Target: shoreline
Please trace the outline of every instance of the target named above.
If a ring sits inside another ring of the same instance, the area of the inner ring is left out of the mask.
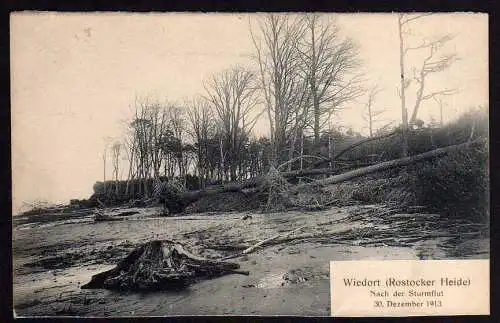
[[[232,212],[211,214],[189,214],[173,217],[160,217],[156,208],[145,208],[121,221],[93,222],[90,215],[84,216],[75,222],[64,220],[49,222],[44,226],[14,226],[14,305],[17,315],[24,316],[54,315],[89,316],[172,315],[329,315],[329,261],[353,259],[426,259],[453,258],[457,248],[466,257],[489,257],[488,239],[480,236],[460,242],[447,230],[432,231],[434,238],[412,239],[420,225],[418,218],[429,220],[424,215],[414,214],[412,224],[391,241],[384,237],[387,231],[403,225],[395,220],[393,227],[378,223],[376,229],[372,223],[376,218],[357,219],[351,215],[370,209],[366,206],[350,206],[315,212],[290,211],[285,213]],[[249,270],[250,276],[230,275],[200,282],[176,293],[165,291],[142,293],[101,290],[82,290],[78,287],[88,282],[93,274],[111,268],[139,244],[154,239],[171,239],[182,243],[194,254],[213,259],[221,258],[238,252],[233,250],[227,250],[227,246],[248,246],[282,232],[287,232],[304,225],[306,233],[318,233],[318,237],[265,246],[252,253],[230,260],[240,264],[242,270]],[[346,237],[344,241],[337,241],[336,237],[320,237],[322,233],[344,228],[355,233]],[[247,220],[242,219],[251,214]]]

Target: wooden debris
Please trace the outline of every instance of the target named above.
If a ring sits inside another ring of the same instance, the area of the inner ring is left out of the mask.
[[[304,226],[302,226],[283,235],[284,234],[278,234],[276,235],[261,241],[251,246],[244,250],[240,253],[235,255],[231,255],[223,258],[221,259],[224,260],[235,258],[252,252],[256,249],[262,246],[270,243],[270,242],[279,238],[284,239],[288,238],[288,237],[304,228]]]
[[[98,197],[96,200],[97,202],[102,208],[106,208],[106,206]]]
[[[138,211],[123,211],[125,212],[116,213],[118,214],[113,214],[113,216],[120,217],[124,217],[136,214],[140,214],[139,213]]]
[[[104,213],[96,209],[94,212],[94,221],[98,222],[105,221],[116,221],[123,220],[123,218],[117,217],[112,216]]]
[[[125,211],[117,213],[109,212],[111,213],[105,213],[95,208],[94,213],[94,219],[96,222],[105,221],[117,221],[125,219],[123,218],[125,217],[140,213],[137,211]]]

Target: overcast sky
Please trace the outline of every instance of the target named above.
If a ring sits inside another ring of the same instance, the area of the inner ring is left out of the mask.
[[[255,25],[259,15],[215,14],[61,14],[23,13],[11,15],[12,142],[13,208],[16,213],[23,201],[43,200],[66,203],[71,198],[89,198],[93,183],[102,179],[102,153],[106,138],[119,138],[123,132],[123,121],[130,117],[135,97],[148,97],[160,100],[180,101],[203,92],[202,80],[235,64],[251,66],[249,55],[254,51],[249,32],[249,26]],[[442,51],[446,53],[456,52],[461,59],[448,70],[429,79],[429,89],[458,88],[460,93],[445,99],[445,121],[450,120],[471,107],[488,104],[488,51],[487,16],[480,14],[437,14],[422,19],[411,25],[413,34],[408,41],[417,44],[422,37],[430,39],[449,32],[456,36]],[[386,120],[400,120],[400,104],[398,100],[399,70],[397,16],[389,14],[335,14],[335,18],[344,36],[350,37],[359,47],[365,73],[368,83],[378,84],[382,91],[377,98],[375,107],[387,109]],[[363,100],[349,105],[333,119],[333,123],[352,127],[359,132],[366,133],[362,112]],[[437,105],[431,101],[422,108],[420,118],[427,122],[433,117],[439,119]],[[255,130],[259,135],[267,132],[267,123],[261,119]],[[417,55],[409,60],[409,66],[421,60]],[[413,97],[410,92],[408,106],[412,106]]]

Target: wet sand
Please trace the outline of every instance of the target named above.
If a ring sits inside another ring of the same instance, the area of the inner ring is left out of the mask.
[[[408,237],[389,241],[372,239],[398,227],[363,220],[337,221],[350,215],[361,207],[352,206],[317,212],[296,212],[261,214],[251,212],[185,215],[176,217],[159,217],[161,210],[156,208],[132,209],[140,212],[118,221],[94,223],[92,214],[79,214],[52,221],[36,221],[20,218],[14,221],[13,237],[14,273],[14,305],[17,316],[135,316],[202,315],[299,315],[330,316],[329,260],[382,259],[488,258],[489,243],[486,235],[470,229],[468,239],[457,240],[457,226],[430,228],[434,238],[411,239],[420,229],[429,227],[428,221],[419,221],[418,213],[407,218],[412,225],[406,230]],[[169,239],[181,242],[195,254],[216,259],[239,252],[239,250],[228,250],[230,245],[243,248],[282,232],[282,234],[303,226],[302,233],[322,233],[333,230],[352,229],[353,234],[345,241],[337,241],[336,237],[317,239],[305,239],[261,248],[250,254],[230,260],[240,263],[241,269],[250,271],[250,276],[234,274],[200,282],[181,291],[125,292],[102,290],[83,290],[79,287],[88,282],[92,275],[111,268],[139,244],[152,239]],[[243,220],[244,215],[251,215],[249,219]]]

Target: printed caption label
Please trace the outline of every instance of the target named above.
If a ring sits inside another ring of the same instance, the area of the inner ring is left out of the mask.
[[[331,315],[341,317],[383,316],[478,315],[490,315],[489,268],[489,260],[392,260],[374,261],[330,261],[331,303]]]

